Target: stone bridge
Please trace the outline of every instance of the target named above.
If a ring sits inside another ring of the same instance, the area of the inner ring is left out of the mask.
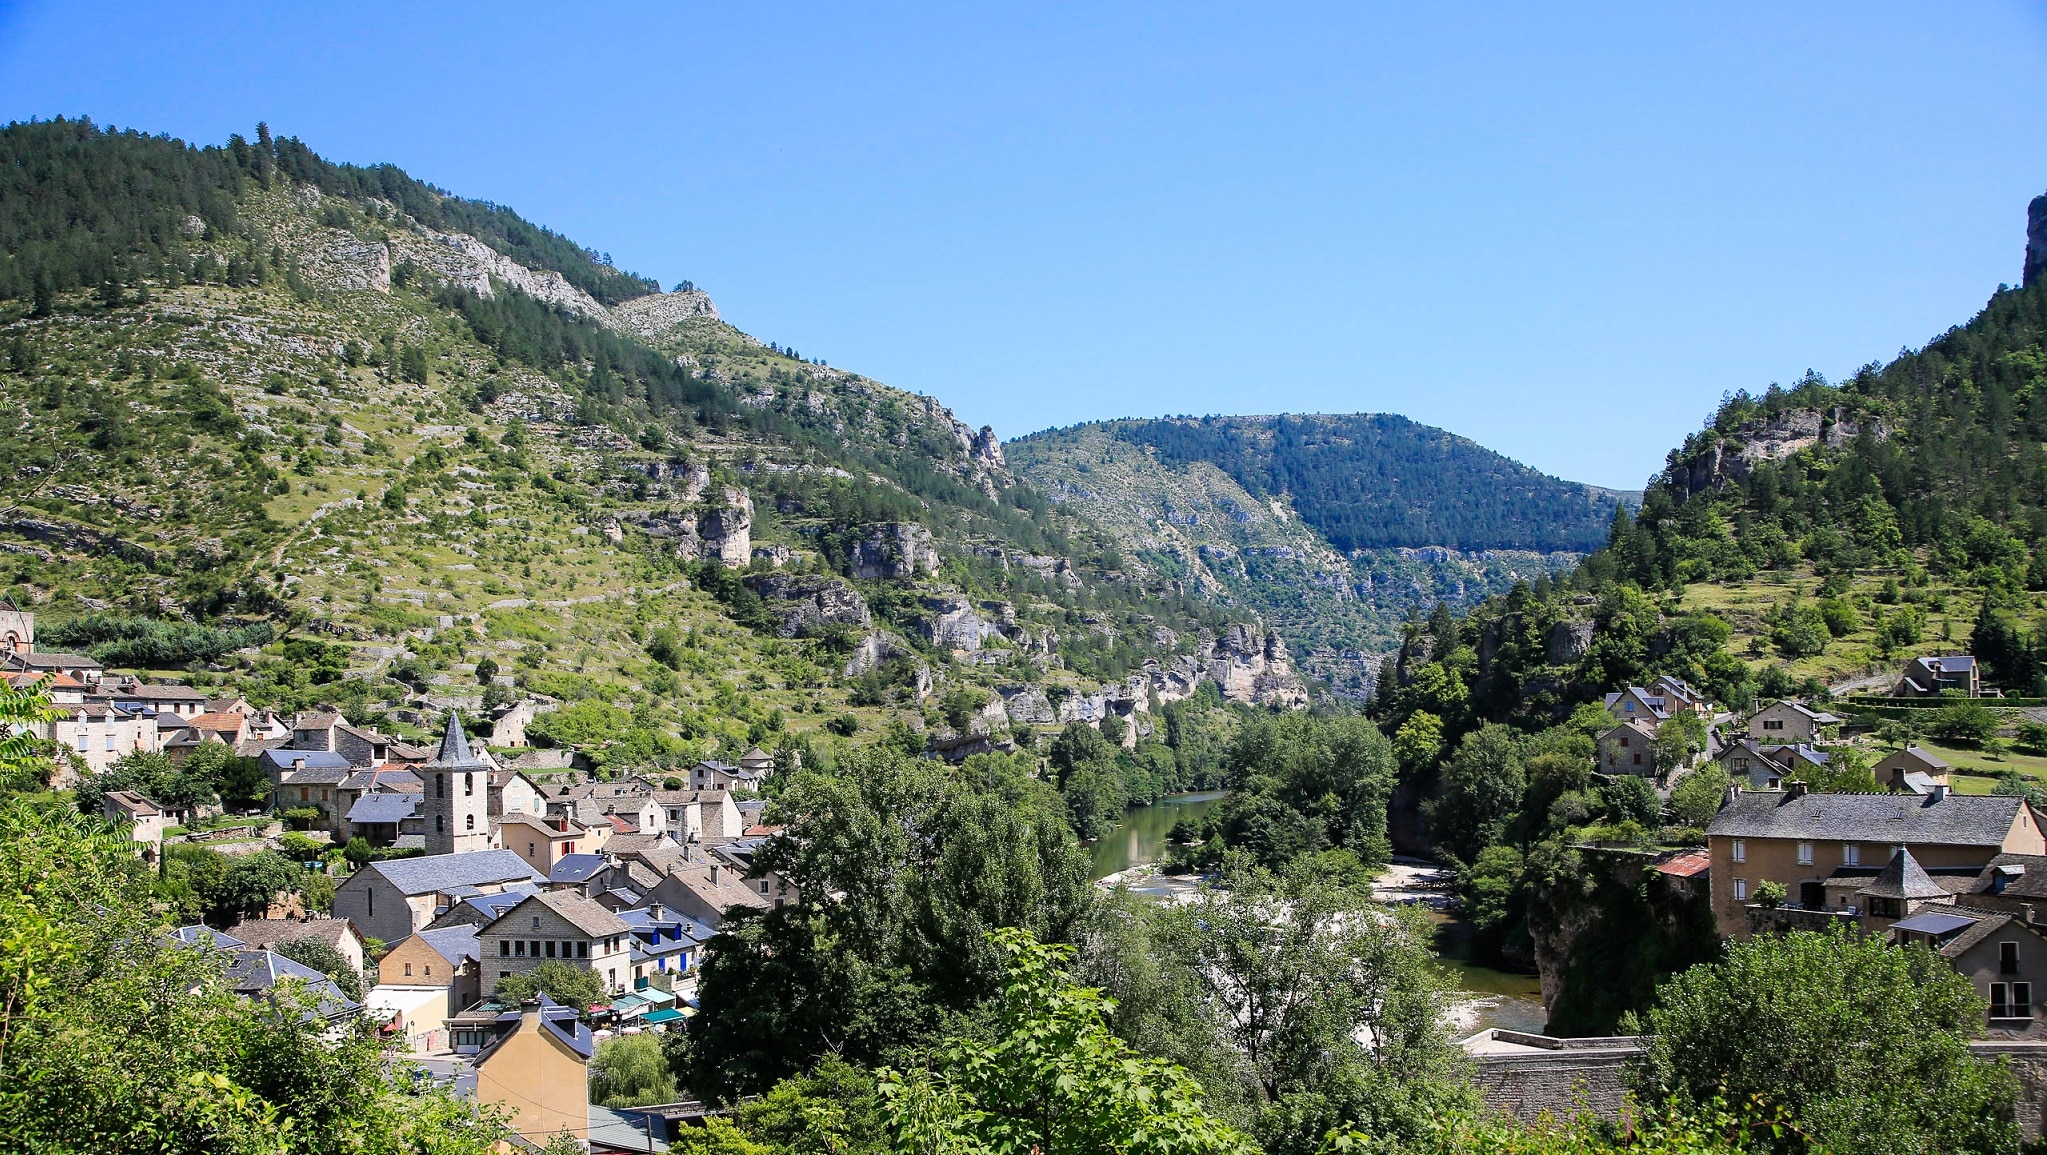
[[[1556,1038],[1492,1028],[1463,1041],[1477,1063],[1476,1079],[1487,1104],[1527,1121],[1547,1112],[1560,1117],[1582,1107],[1609,1119],[1618,1116],[1625,1100],[1624,1067],[1645,1050],[1644,1037]],[[2021,1086],[2017,1112],[2023,1135],[2030,1140],[2043,1136],[2043,1117],[2047,1117],[2047,1040],[1981,1040],[1971,1043],[1971,1050],[1982,1059],[2008,1061]]]

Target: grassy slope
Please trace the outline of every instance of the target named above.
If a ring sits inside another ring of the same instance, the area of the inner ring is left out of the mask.
[[[17,461],[69,462],[23,513],[68,526],[91,526],[162,559],[140,566],[90,544],[44,545],[53,557],[16,553],[10,581],[50,619],[104,605],[129,613],[159,613],[203,590],[234,589],[244,611],[274,596],[293,619],[330,623],[351,651],[347,666],[392,698],[398,687],[375,679],[409,648],[445,683],[441,695],[474,696],[473,664],[487,656],[537,688],[655,709],[670,732],[744,735],[747,722],[781,710],[792,728],[809,729],[847,708],[834,657],[814,644],[761,637],[739,627],[662,552],[633,535],[613,544],[600,531],[606,517],[638,506],[674,508],[655,494],[639,501],[620,467],[653,456],[608,428],[518,421],[520,413],[568,413],[575,399],[564,382],[498,358],[422,291],[318,291],[298,296],[276,281],[259,287],[153,286],[150,302],[109,308],[84,294],[64,297],[52,317],[31,320],[20,306],[0,316],[0,348],[28,350],[24,364],[0,374],[0,396],[23,420],[9,447]],[[928,403],[849,375],[832,374],[817,387],[844,422],[882,452],[934,436]],[[744,467],[779,461],[810,465],[815,454],[730,431],[682,447],[725,480],[746,482]],[[689,344],[712,349],[727,380],[812,372],[722,325],[700,324]],[[282,193],[257,193],[244,211],[294,258],[345,235],[311,225],[303,205]],[[346,366],[337,352],[349,341],[374,351],[386,336],[427,349],[429,385],[400,381],[389,366]],[[923,502],[949,557],[973,534],[999,542],[1001,527],[982,516]],[[263,657],[197,680],[241,679],[280,703],[295,701],[284,664]],[[191,415],[187,385],[170,373],[182,361],[229,404],[241,423],[205,425]],[[655,626],[676,627],[687,641],[683,668],[672,676],[649,661],[640,643]],[[810,545],[793,518],[780,521],[767,501],[756,508],[755,541]],[[1019,599],[1025,621],[1062,622],[1088,592]],[[112,443],[92,431],[93,413],[117,415]],[[871,727],[895,710],[856,710]],[[516,424],[526,436],[518,450],[502,444]],[[499,395],[489,406],[475,400],[486,380]],[[407,496],[395,509],[381,501],[397,485]],[[952,582],[977,591],[975,574],[958,572]],[[862,483],[905,496],[884,477]],[[394,229],[394,245],[422,243]],[[1056,669],[1047,681],[1083,681]],[[320,696],[300,683],[296,700]],[[17,474],[15,494],[34,483]]]

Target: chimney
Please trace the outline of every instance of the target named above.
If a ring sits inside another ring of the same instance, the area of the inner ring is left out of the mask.
[[[1808,792],[1808,784],[1802,780],[1796,780],[1786,783],[1786,791],[1788,798],[1797,798],[1804,797]]]
[[[1936,783],[1931,786],[1929,794],[1929,801],[1933,803],[1944,801],[1950,791],[1946,783]]]
[[[663,920],[664,912],[663,905],[658,901],[654,901],[648,908],[649,917],[654,921],[658,922]]]
[[[719,868],[714,862],[709,869],[709,877],[711,885],[716,888],[719,884]]]
[[[1730,781],[1722,805],[1731,803],[1737,799],[1743,791],[1739,781]]]

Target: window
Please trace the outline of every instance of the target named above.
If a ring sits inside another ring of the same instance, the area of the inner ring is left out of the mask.
[[[2003,974],[2016,974],[2019,970],[2018,942],[2012,941],[2006,941],[1999,944],[1999,971]]]
[[[2012,987],[2012,994],[2010,1012],[2013,1017],[2024,1018],[2031,1018],[2031,984],[2027,982],[2013,982]]]
[[[302,787],[299,789],[300,801],[308,801],[310,796],[308,787]]]
[[[1811,842],[1799,842],[1797,850],[1797,862],[1801,865],[1811,865],[1813,861],[1813,848]]]
[[[1859,865],[1860,854],[1858,845],[1850,843],[1844,843],[1842,849],[1842,865],[1853,866]]]
[[[1767,731],[1779,731],[1783,730],[1785,725],[1784,720],[1780,719],[1766,719],[1763,723],[1763,729]]]
[[[512,952],[512,945],[510,941],[504,940],[499,941],[500,951],[500,957],[509,957]]]
[[[531,922],[532,929],[538,929],[541,925],[541,919],[538,915],[532,917]]]
[[[1733,896],[1736,901],[1744,901],[1747,896],[1747,887],[1746,880],[1741,878],[1737,878],[1733,880]]]
[[[576,957],[579,959],[587,959],[589,956],[589,941],[581,941],[576,944]]]
[[[1638,752],[1632,755],[1632,764],[1639,766],[1642,762],[1642,755]]]
[[[615,989],[617,985],[616,972],[616,968],[607,969],[607,984]]]
[[[1746,840],[1736,839],[1731,842],[1731,861],[1741,863],[1746,861]]]
[[[473,831],[475,828],[475,818],[474,814],[465,815],[465,829]]]
[[[528,858],[532,857],[536,855],[536,844],[529,841],[528,848]]]
[[[473,773],[465,772],[464,777],[464,796],[473,796],[474,792]]]
[[[76,747],[79,752],[83,752],[87,751],[89,743],[87,730],[81,727],[76,731]]]
[[[2003,1018],[2012,1017],[2008,994],[2009,990],[2007,983],[1994,982],[1989,985],[1990,1018]]]
[[[430,963],[424,966],[424,975],[431,978],[432,970]]]
[[[115,734],[110,730],[105,736],[105,747],[106,751],[111,752],[116,749]]]
[[[1628,748],[1630,745],[1630,738],[1626,735],[1622,735],[1619,741],[1619,745],[1623,748]]]
[[[436,798],[446,798],[446,780],[445,775],[439,774],[435,775]]]
[[[514,956],[522,958],[527,956],[527,944],[525,940],[516,940],[515,945]]]
[[[542,946],[540,940],[532,940],[530,943],[530,956],[536,958],[542,957]]]
[[[366,918],[374,918],[374,891],[365,889],[366,913]]]
[[[410,977],[413,972],[411,963],[404,963],[404,975]]]
[[[557,945],[554,939],[545,941],[545,953],[546,957],[551,959],[556,957],[557,951]]]
[[[440,815],[435,815],[435,833],[440,834],[444,832],[444,816]]]

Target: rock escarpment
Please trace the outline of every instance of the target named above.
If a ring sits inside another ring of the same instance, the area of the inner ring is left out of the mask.
[[[1688,493],[1701,492],[1721,484],[1746,480],[1760,464],[1787,458],[1816,445],[1839,449],[1864,433],[1864,422],[1835,408],[1823,413],[1812,409],[1790,409],[1766,420],[1750,421],[1727,433],[1710,435],[1688,455],[1670,466],[1668,476]],[[1869,418],[1867,432],[1882,441],[1892,433],[1882,418]]]
[[[610,310],[610,317],[617,326],[644,339],[655,340],[678,325],[697,319],[716,321],[721,320],[718,312],[708,293],[693,289],[680,289],[672,293],[650,295],[623,302]]]
[[[651,538],[672,540],[675,556],[692,560],[715,560],[731,568],[743,568],[752,561],[751,530],[753,511],[750,495],[743,489],[724,487],[718,501],[690,508],[668,511],[638,511],[621,515],[620,521],[630,521]]]
[[[1215,682],[1226,700],[1290,708],[1307,705],[1307,685],[1294,670],[1285,644],[1276,632],[1240,623],[1230,626],[1210,644],[1203,647],[1207,677]]]
[[[745,586],[768,603],[768,611],[777,621],[779,635],[783,637],[813,637],[823,635],[838,627],[871,628],[873,616],[865,599],[849,584],[835,578],[774,573],[751,574],[744,579]]]
[[[853,577],[862,580],[913,580],[919,576],[937,573],[939,559],[930,530],[916,523],[903,522],[874,525],[852,546],[849,566]]]

